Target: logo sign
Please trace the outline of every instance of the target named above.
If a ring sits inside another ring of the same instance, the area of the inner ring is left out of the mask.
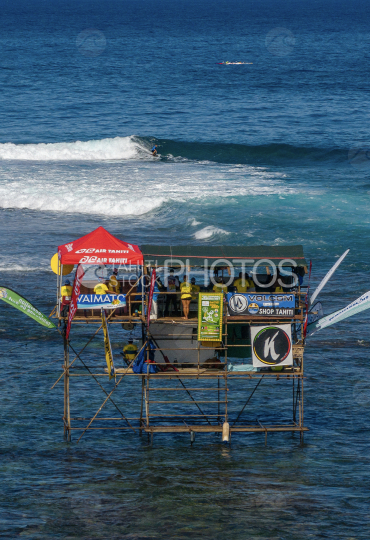
[[[229,310],[232,311],[237,314],[241,314],[245,313],[248,307],[248,298],[244,295],[239,293],[237,294],[231,295],[231,296],[228,303],[229,303]]]
[[[124,307],[126,306],[126,294],[105,294],[101,295],[93,294],[89,295],[85,294],[79,294],[77,302],[77,309],[94,309],[104,307],[104,309],[112,309]]]
[[[222,341],[222,330],[223,308],[223,293],[199,293],[198,316],[198,341]]]
[[[285,325],[261,326],[252,326],[251,331],[252,349],[253,367],[259,367],[276,366],[293,365],[291,330],[291,325]]]
[[[292,293],[268,293],[264,294],[256,293],[227,293],[228,311],[228,315],[235,316],[241,315],[246,316],[250,315],[263,317],[264,316],[271,316],[286,317],[290,318],[294,316],[295,302],[295,295]]]

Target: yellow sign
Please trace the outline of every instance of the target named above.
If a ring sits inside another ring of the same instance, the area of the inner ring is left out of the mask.
[[[55,254],[51,259],[50,264],[52,271],[56,274],[60,275],[61,271],[61,267],[60,262],[58,258],[58,254]],[[74,265],[63,265],[63,270],[62,275],[67,275],[71,273],[74,267]]]
[[[201,341],[218,342],[222,341],[223,304],[223,293],[199,293],[198,314],[198,340]]]
[[[104,342],[105,354],[107,365],[109,376],[109,380],[115,376],[115,371],[112,352],[111,347],[111,343],[110,343],[108,327],[106,319],[104,310],[102,308],[101,312],[102,324],[104,335]]]

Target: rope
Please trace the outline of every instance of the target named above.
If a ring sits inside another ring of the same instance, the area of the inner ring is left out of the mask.
[[[232,425],[232,427],[233,427],[243,412],[245,408],[249,402],[252,397],[254,393],[257,389],[260,383],[262,382],[264,376],[263,374],[261,378],[259,381],[243,407],[241,411]]]

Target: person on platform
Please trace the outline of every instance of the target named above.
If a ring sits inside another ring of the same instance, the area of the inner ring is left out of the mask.
[[[178,290],[180,286],[179,282],[178,277],[174,275],[174,271],[175,270],[171,269],[168,276],[165,278],[164,283],[167,292],[172,294],[166,294],[166,299],[164,316],[167,317],[169,316],[170,308],[174,310],[174,314],[176,315],[178,314],[177,299],[177,295],[173,294]]]
[[[113,274],[110,276],[108,286],[111,290],[114,290],[116,294],[119,294],[120,292],[120,284],[117,277],[118,275],[118,270],[116,267],[113,271]]]
[[[281,282],[282,282],[281,276],[282,277],[279,269],[277,269],[276,273],[273,280],[272,286],[273,292],[278,293],[282,293],[284,292],[283,288],[280,283]]]
[[[65,318],[68,314],[69,307],[71,300],[73,287],[71,285],[69,280],[67,279],[64,284],[65,285],[61,287],[61,298],[62,296],[61,305],[61,316]]]
[[[249,277],[247,273],[244,274],[244,278],[242,272],[241,271],[239,274],[239,278],[234,281],[233,286],[236,287],[238,293],[246,293],[248,289],[254,288],[254,284],[252,280]]]
[[[180,286],[181,294],[181,299],[183,307],[184,319],[189,319],[190,302],[192,297],[191,293],[192,291],[192,286],[191,284],[188,280],[186,275],[184,275],[183,281]]]
[[[223,283],[222,277],[217,277],[216,279],[216,283],[213,287],[213,292],[217,293],[221,293],[222,292],[226,294],[228,291],[228,287],[224,284]]]
[[[107,279],[107,284],[103,283],[105,282],[99,283],[94,287],[94,292],[96,295],[111,294],[116,294],[116,292],[108,287],[110,281],[108,280]]]
[[[137,354],[138,349],[136,344],[133,343],[133,339],[129,337],[128,341],[128,345],[127,343],[123,348],[123,355],[124,359],[128,365],[134,360]]]
[[[196,284],[196,280],[194,276],[192,279],[191,277],[191,298],[193,301],[197,301],[199,296],[200,288],[200,286]]]

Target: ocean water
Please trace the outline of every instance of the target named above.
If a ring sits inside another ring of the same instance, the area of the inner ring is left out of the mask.
[[[351,251],[320,296],[326,314],[343,307],[369,289],[370,255],[370,181],[369,110],[370,6],[367,2],[317,1],[177,1],[111,0],[3,2],[0,20],[0,283],[22,293],[48,315],[54,307],[56,282],[48,264],[57,247],[100,226],[133,243],[265,245],[301,244],[312,265],[312,288],[348,247]],[[156,435],[151,447],[146,437],[130,431],[93,431],[67,444],[63,439],[63,384],[49,390],[61,372],[63,349],[59,334],[40,327],[2,302],[0,308],[1,394],[0,417],[0,538],[234,539],[299,540],[303,539],[369,539],[370,316],[365,312],[315,335],[308,342],[305,358],[305,424],[310,428],[301,446],[298,435],[270,434],[265,448],[263,435],[233,435],[231,446],[223,446],[218,435],[198,435],[192,447],[188,435]],[[280,380],[264,387],[245,412],[245,420],[268,420],[273,413],[288,417],[291,399]],[[71,409],[93,415],[105,398],[94,382],[73,382]],[[140,387],[125,381],[118,401],[125,412],[138,404]],[[84,356],[89,366],[102,366],[102,338],[95,340]],[[253,386],[244,381],[229,408],[234,419]],[[72,345],[79,350],[93,329],[72,330]],[[117,357],[126,333],[117,327],[111,336]],[[160,157],[152,158],[150,148],[157,143]],[[219,65],[226,61],[244,61],[249,65]]]

